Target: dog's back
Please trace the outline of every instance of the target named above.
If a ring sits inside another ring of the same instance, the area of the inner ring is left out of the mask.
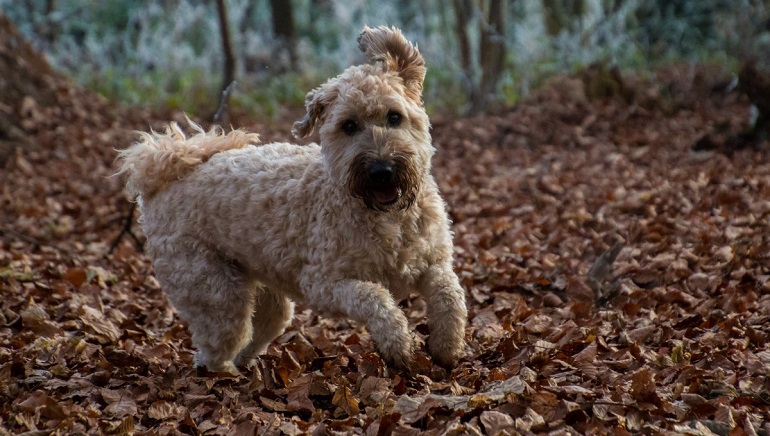
[[[258,134],[237,130],[226,133],[220,128],[215,128],[207,132],[194,122],[188,120],[191,127],[198,133],[188,138],[176,123],[170,123],[164,133],[153,132],[149,133],[141,132],[141,140],[130,147],[119,152],[119,158],[124,161],[117,175],[128,174],[127,187],[130,192],[145,199],[154,195],[172,182],[183,177],[199,164],[207,161],[214,155],[223,151],[243,148],[260,142]]]

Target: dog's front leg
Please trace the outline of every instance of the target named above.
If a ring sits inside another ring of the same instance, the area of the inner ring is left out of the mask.
[[[449,369],[455,365],[464,352],[465,344],[465,329],[467,318],[467,310],[465,302],[465,292],[461,287],[458,279],[452,268],[451,263],[437,264],[432,266],[424,273],[419,284],[419,290],[427,301],[427,314],[430,333],[428,340],[428,350],[435,363]]]
[[[312,287],[311,294],[307,296],[308,302],[321,310],[335,314],[341,314],[357,322],[365,324],[379,351],[384,360],[390,364],[404,370],[410,370],[414,349],[414,337],[409,331],[407,318],[398,306],[389,291],[378,283],[356,280],[342,280],[331,283],[317,284]]]

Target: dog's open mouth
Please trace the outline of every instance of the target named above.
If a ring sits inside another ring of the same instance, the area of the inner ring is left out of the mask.
[[[401,191],[397,185],[387,185],[378,187],[373,191],[374,197],[378,204],[387,205],[394,203],[399,199],[401,195]]]

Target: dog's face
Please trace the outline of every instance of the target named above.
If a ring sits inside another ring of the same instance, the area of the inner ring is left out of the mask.
[[[350,67],[338,77],[332,79],[309,93],[306,98],[307,115],[293,126],[296,137],[307,136],[318,127],[323,157],[331,175],[355,197],[360,198],[370,209],[382,211],[408,208],[416,197],[422,180],[429,174],[431,156],[434,150],[430,142],[429,121],[421,100],[425,68],[424,61],[418,50],[404,38],[398,30],[384,27],[373,29],[366,27],[359,38],[359,47],[374,64]]]

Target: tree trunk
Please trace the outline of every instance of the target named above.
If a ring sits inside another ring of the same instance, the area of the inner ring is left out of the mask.
[[[739,73],[739,89],[745,93],[749,100],[757,108],[757,116],[754,123],[744,135],[748,139],[758,143],[770,138],[770,72],[760,69],[757,65],[755,61],[747,61],[743,66]]]
[[[547,32],[552,36],[558,35],[562,30],[567,29],[572,25],[573,20],[582,18],[586,11],[585,0],[543,0],[544,18]]]
[[[255,9],[256,7],[256,2],[248,1],[246,5],[243,13],[240,18],[239,22],[238,29],[241,35],[245,34],[251,27]]]
[[[472,12],[471,0],[453,0],[454,7],[456,18],[456,31],[459,45],[461,66],[468,76],[472,76],[471,71],[471,52],[470,41],[468,33],[468,18]]]
[[[310,0],[309,10],[311,22],[311,25],[317,25],[317,20],[323,18],[327,18],[331,17],[334,11],[334,5],[332,0]]]
[[[482,25],[480,31],[480,62],[482,73],[479,88],[479,95],[474,103],[473,112],[477,112],[485,108],[488,102],[493,101],[500,80],[505,67],[505,37],[504,8],[505,0],[490,0],[489,5],[487,25]]]
[[[314,39],[313,43],[319,43],[325,39],[328,32],[329,31],[324,20],[333,20],[334,14],[334,3],[330,0],[311,0],[309,6],[309,33]]]
[[[278,52],[284,52],[288,55],[289,67],[292,70],[296,70],[297,63],[296,50],[296,35],[294,23],[293,6],[291,0],[270,0],[270,4],[273,26],[273,31],[279,43]]]
[[[470,38],[468,31],[468,19],[473,15],[473,6],[470,0],[453,0],[453,7],[455,14],[455,31],[457,36],[460,59],[460,63],[464,76],[463,85],[468,99],[471,103],[471,107],[477,106],[474,103],[478,98],[474,67],[471,50]]]
[[[228,111],[226,109],[229,104],[229,99],[230,93],[226,91],[235,78],[236,60],[233,49],[227,7],[225,0],[216,0],[219,20],[223,54],[224,55],[223,78],[221,89],[221,99],[217,110],[213,118],[215,123],[225,123],[229,117]]]

